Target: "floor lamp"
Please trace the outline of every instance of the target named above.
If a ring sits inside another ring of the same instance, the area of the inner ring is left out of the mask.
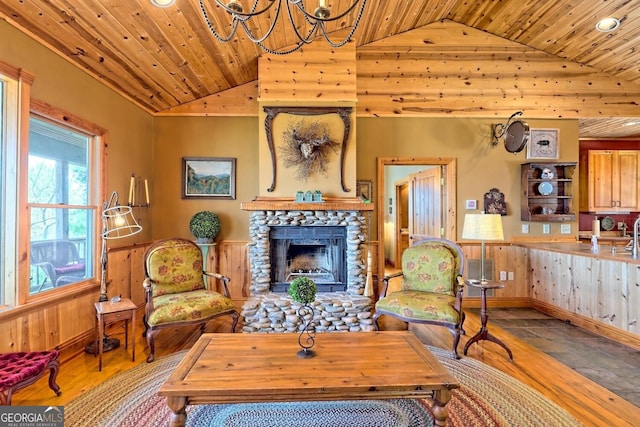
[[[118,197],[118,193],[114,190],[108,200],[103,203],[103,209],[101,214],[102,222],[102,228],[101,235],[102,241],[101,258],[101,275],[100,294],[98,302],[104,302],[109,300],[107,294],[107,265],[108,261],[107,244],[107,240],[113,240],[131,236],[139,232],[143,229],[137,222],[130,206],[123,206],[119,204]],[[106,352],[118,347],[120,343],[118,339],[113,338],[109,338],[105,335],[103,338],[103,351]],[[85,348],[85,352],[94,354],[97,354],[97,343],[89,343]]]
[[[463,227],[462,238],[465,239],[481,240],[481,278],[480,283],[485,284],[488,282],[485,275],[485,240],[504,240],[501,215],[497,214],[466,214]]]

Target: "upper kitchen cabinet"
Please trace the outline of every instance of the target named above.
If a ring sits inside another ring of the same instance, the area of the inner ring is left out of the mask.
[[[589,150],[580,154],[580,194],[582,195],[580,203],[580,210],[584,212],[626,212],[639,210],[638,183],[640,176],[640,150]]]

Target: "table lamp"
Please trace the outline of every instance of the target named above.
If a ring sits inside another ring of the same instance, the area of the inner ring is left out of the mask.
[[[125,206],[119,205],[118,194],[115,190],[108,200],[103,203],[103,209],[101,214],[102,222],[102,229],[101,236],[102,240],[101,261],[101,275],[100,294],[98,302],[108,301],[107,290],[107,265],[108,261],[107,244],[107,240],[113,240],[131,236],[139,232],[143,229],[137,222],[130,206]],[[114,338],[109,338],[105,336],[103,339],[103,351],[106,352],[116,348],[120,345],[119,340]],[[85,352],[97,354],[97,347],[96,343],[90,343],[85,348]]]
[[[463,227],[462,238],[467,239],[481,240],[481,278],[480,283],[487,284],[485,273],[485,240],[504,240],[501,215],[497,214],[466,214]]]

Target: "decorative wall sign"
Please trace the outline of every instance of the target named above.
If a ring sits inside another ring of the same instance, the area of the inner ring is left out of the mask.
[[[527,148],[527,159],[559,159],[559,129],[530,129],[530,139]]]
[[[303,148],[304,141],[299,140],[300,135],[295,128],[286,131],[284,136],[285,144],[284,161],[302,164],[314,156],[315,160],[310,161],[313,167],[318,167],[322,170],[323,161],[326,160],[327,149],[340,149],[340,181],[343,192],[348,192],[352,191],[344,184],[344,175],[346,147],[350,135],[351,125],[350,115],[353,109],[352,107],[263,107],[266,114],[265,123],[265,129],[272,162],[272,182],[267,191],[273,192],[276,185],[276,162],[275,139],[273,133],[273,122],[276,116],[281,113],[303,116],[317,116],[329,114],[337,114],[342,121],[344,128],[341,142],[330,141],[328,134],[326,140],[321,131],[323,129],[320,124],[317,128],[312,124],[303,130],[307,145]],[[293,143],[293,152],[289,145]],[[314,145],[317,141],[321,145]],[[295,142],[287,142],[288,139]],[[299,173],[302,168],[298,167]],[[296,142],[300,142],[299,147]]]
[[[182,198],[205,198],[228,199],[235,199],[235,172],[236,158],[194,157],[184,157],[182,164]]]
[[[486,214],[499,214],[503,216],[507,214],[507,210],[506,205],[504,194],[500,192],[498,188],[491,188],[484,196],[484,210]]]

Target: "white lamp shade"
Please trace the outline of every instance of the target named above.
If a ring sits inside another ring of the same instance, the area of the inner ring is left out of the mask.
[[[501,215],[497,214],[466,214],[463,227],[462,238],[466,239],[485,240],[504,240],[503,230],[502,226]]]
[[[127,237],[135,234],[141,231],[142,227],[137,222],[129,206],[123,206],[118,205],[105,209],[102,213],[103,223],[103,227],[102,237],[107,240]]]

